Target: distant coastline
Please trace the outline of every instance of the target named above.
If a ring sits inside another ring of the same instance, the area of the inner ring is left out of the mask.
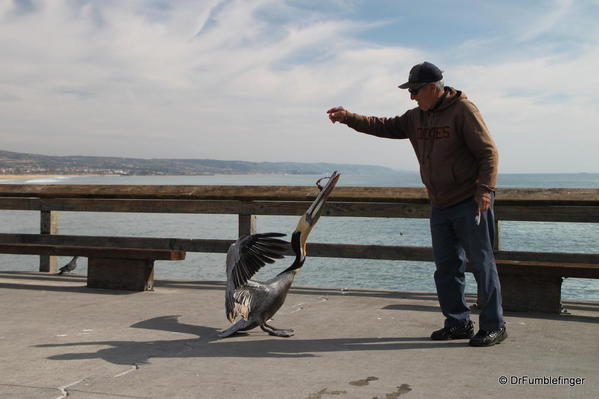
[[[257,162],[233,160],[199,159],[170,159],[166,158],[150,159],[91,156],[51,156],[45,155],[13,152],[0,150],[0,173],[6,176],[33,175],[71,176],[112,175],[139,176],[193,176],[222,174],[227,175],[271,174],[308,175],[329,173],[335,170],[340,170],[346,173],[364,175],[391,174],[401,172],[383,166],[318,162],[311,163],[297,162]]]
[[[329,174],[335,169],[346,175],[357,175],[380,176],[388,175],[412,178],[419,175],[418,170],[401,170],[375,165],[353,164],[344,164],[321,162],[306,163],[298,162],[257,162],[233,160],[198,159],[151,159],[85,156],[52,156],[13,152],[0,150],[0,179],[5,180],[11,179],[60,178],[90,176],[204,176],[227,175],[318,175]],[[567,179],[571,176],[580,176],[588,178],[590,186],[596,186],[599,173],[591,172],[547,173],[521,172],[499,173],[500,185],[502,178],[516,177],[520,180],[524,180],[528,177],[536,179],[542,177],[551,180],[559,176]]]

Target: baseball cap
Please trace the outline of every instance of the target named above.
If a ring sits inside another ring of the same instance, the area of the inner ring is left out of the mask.
[[[398,86],[399,88],[404,89],[410,88],[419,85],[423,83],[436,82],[444,78],[441,71],[438,67],[431,63],[426,61],[416,65],[410,70],[408,82]]]

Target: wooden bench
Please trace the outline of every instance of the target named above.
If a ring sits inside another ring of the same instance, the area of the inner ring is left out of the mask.
[[[534,253],[541,259],[537,260],[520,260],[506,259],[506,254],[530,256],[530,253],[506,252],[501,251],[496,254],[497,268],[501,284],[503,308],[506,311],[525,312],[558,313],[565,311],[561,301],[561,288],[564,277],[599,279],[599,263],[596,263],[597,254],[554,254],[553,255],[570,259],[579,259],[581,263],[569,263],[557,261],[546,261],[552,254]],[[471,265],[467,263],[466,272],[473,272]]]
[[[85,236],[75,236],[52,234],[20,234],[0,233],[0,243],[6,245],[19,245],[19,248],[7,247],[1,253],[24,253],[27,244],[36,244],[38,248],[28,250],[30,254],[81,256],[89,256],[91,265],[88,279],[90,287],[117,288],[138,290],[151,289],[153,282],[153,260],[183,260],[186,251],[217,253],[226,253],[232,240],[181,239],[171,238]],[[564,277],[599,279],[599,254],[522,252],[514,251],[496,251],[496,256],[499,274],[501,280],[504,307],[505,311],[518,311],[556,313],[562,312],[561,297],[561,285]],[[432,249],[425,247],[407,247],[341,244],[310,243],[309,252],[312,256],[333,257],[380,259],[407,259],[432,262]],[[148,265],[141,267],[140,277],[119,276],[123,273],[130,273],[144,263]],[[144,283],[124,284],[130,279],[142,281]],[[101,265],[94,267],[94,258],[102,259]],[[42,245],[49,245],[56,249],[50,249]],[[122,266],[114,266],[115,262]],[[467,266],[467,271],[473,271]]]
[[[136,248],[109,247],[82,245],[59,245],[51,243],[44,243],[44,238],[50,237],[43,235],[20,235],[29,237],[30,242],[34,236],[36,243],[8,242],[5,236],[0,244],[0,253],[13,254],[62,256],[80,256],[88,258],[87,286],[91,288],[99,288],[129,290],[137,291],[152,290],[154,283],[154,261],[159,260],[184,260],[186,252],[181,250]],[[18,237],[19,235],[7,235],[9,236]],[[51,237],[55,240],[60,237]]]
[[[503,306],[506,311],[539,312],[548,313],[559,313],[565,310],[561,302],[561,288],[563,277],[599,279],[599,263],[569,263],[541,261],[526,261],[497,259],[497,266],[502,288]]]

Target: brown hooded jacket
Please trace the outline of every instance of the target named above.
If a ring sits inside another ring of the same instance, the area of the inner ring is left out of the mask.
[[[475,195],[490,196],[495,189],[498,164],[498,151],[478,109],[461,91],[446,86],[444,95],[431,110],[423,111],[418,108],[411,109],[402,115],[391,118],[364,116],[348,112],[342,122],[357,131],[380,137],[396,139],[409,139],[414,149],[420,165],[421,178],[428,191],[432,205],[441,208],[451,206]]]

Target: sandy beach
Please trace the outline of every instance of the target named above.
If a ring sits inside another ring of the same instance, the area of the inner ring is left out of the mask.
[[[27,174],[25,175],[0,175],[0,179],[28,179],[51,178],[65,178],[83,176],[116,176],[112,174],[71,174],[67,175],[59,174]]]

